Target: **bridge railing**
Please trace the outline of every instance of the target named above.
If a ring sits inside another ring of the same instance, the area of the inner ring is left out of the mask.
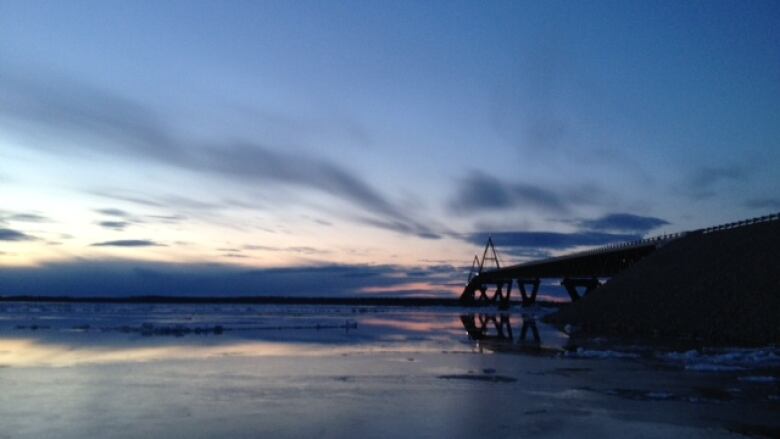
[[[695,230],[698,232],[705,233],[711,233],[719,231],[733,229],[755,224],[759,223],[775,221],[780,220],[780,213],[771,214],[763,216],[735,222],[723,224],[702,229]]]
[[[771,214],[739,221],[713,226],[705,228],[666,234],[643,239],[616,243],[611,244],[593,249],[586,250],[561,256],[567,258],[593,255],[634,247],[638,247],[656,243],[669,241],[683,237],[689,234],[701,233],[706,234],[748,226],[760,223],[776,221],[780,220],[780,213]]]

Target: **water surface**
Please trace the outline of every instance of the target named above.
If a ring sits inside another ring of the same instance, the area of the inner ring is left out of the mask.
[[[578,339],[539,321],[542,310],[493,314],[464,309],[328,306],[80,304],[2,303],[0,313],[0,437],[266,437],[458,437],[496,435],[507,437],[636,436],[733,437],[738,434],[773,436],[780,432],[779,352],[775,348],[698,350],[602,339]]]

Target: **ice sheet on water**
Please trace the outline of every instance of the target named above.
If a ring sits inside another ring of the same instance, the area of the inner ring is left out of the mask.
[[[768,347],[755,349],[743,348],[693,350],[681,352],[670,352],[659,354],[660,359],[668,362],[682,364],[688,370],[707,372],[713,372],[736,371],[750,369],[780,368],[780,348]]]
[[[196,338],[245,339],[284,342],[340,343],[353,344],[358,343],[391,342],[395,336],[397,343],[440,344],[448,349],[458,349],[463,346],[462,327],[457,310],[443,308],[385,307],[339,305],[231,304],[171,304],[119,303],[36,303],[0,302],[0,337],[21,338],[34,336],[64,343],[88,344],[101,343],[113,335],[115,340],[140,336],[162,336]]]
[[[687,370],[703,372],[731,372],[745,370],[745,368],[740,366],[721,365],[717,364],[703,363],[686,364],[685,369]]]
[[[674,394],[670,392],[660,391],[655,391],[651,392],[648,392],[646,395],[649,399],[666,400],[674,398],[675,396]]]
[[[777,382],[779,378],[772,376],[744,376],[742,377],[738,377],[739,381],[749,382],[762,383],[770,383]]]

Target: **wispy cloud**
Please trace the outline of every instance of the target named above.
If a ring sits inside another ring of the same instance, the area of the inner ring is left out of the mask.
[[[590,231],[567,233],[540,231],[507,231],[494,233],[473,233],[465,236],[466,240],[474,244],[484,245],[490,235],[497,246],[518,247],[537,249],[545,249],[560,250],[580,246],[596,246],[611,243],[641,239],[641,235],[637,234],[615,233],[609,233]]]
[[[0,228],[0,241],[30,241],[38,239],[23,232],[8,228]]]
[[[114,208],[103,208],[94,210],[98,213],[109,218],[98,221],[97,224],[102,227],[113,230],[120,231],[124,230],[134,224],[154,223],[169,224],[179,223],[187,218],[185,216],[177,214],[166,215],[146,214],[134,214],[125,210]]]
[[[101,221],[97,224],[101,226],[101,227],[117,231],[122,231],[126,228],[132,224],[132,223],[125,221]]]
[[[775,211],[780,210],[780,198],[773,198],[768,197],[764,198],[755,198],[744,201],[744,206],[750,209],[760,209],[773,210]]]
[[[528,247],[511,247],[501,246],[500,249],[501,253],[506,254],[526,260],[534,260],[545,259],[550,257],[553,255],[549,249],[545,249]]]
[[[525,209],[557,214],[561,214],[569,212],[573,206],[597,203],[604,195],[600,188],[592,185],[588,185],[572,188],[562,188],[522,182],[510,182],[491,176],[479,171],[474,171],[468,176],[462,179],[458,183],[456,192],[449,202],[450,209],[458,213],[476,213],[482,210],[499,210],[517,208],[521,207]]]
[[[285,252],[313,255],[318,254],[327,254],[332,252],[328,250],[308,246],[293,246],[281,247],[261,245],[255,245],[249,244],[242,247],[243,250],[258,251]]]
[[[707,166],[698,168],[691,174],[690,174],[686,183],[690,196],[697,200],[715,197],[725,184],[733,184],[745,182],[750,178],[750,174],[745,167],[736,165],[725,166],[711,167]]]
[[[172,212],[167,214],[134,214],[123,209],[111,208],[95,209],[98,213],[134,222],[154,222],[171,223],[180,222],[187,218],[187,215],[206,218],[216,216],[222,210],[234,208],[254,208],[254,207],[235,200],[222,200],[210,201],[200,200],[180,195],[164,194],[143,194],[119,189],[103,188],[94,188],[87,190],[89,194],[114,201],[119,201],[123,203],[128,203],[157,211]]]
[[[16,212],[4,210],[0,210],[0,223],[13,222],[40,223],[51,222],[50,218],[36,213],[28,212]]]
[[[502,209],[511,208],[521,205],[528,205],[548,211],[562,212],[567,209],[566,202],[561,195],[543,187],[531,184],[521,183],[509,183],[480,172],[475,172],[459,182],[457,193],[450,203],[452,210],[465,211],[483,209]]]
[[[176,215],[146,215],[145,218],[150,221],[170,224],[177,223],[184,221],[186,217],[182,215],[174,214]]]
[[[647,216],[643,216],[626,213],[612,213],[593,219],[583,219],[575,222],[582,228],[589,230],[614,232],[645,233],[661,226],[670,224],[669,222],[660,218]]]
[[[91,244],[91,246],[102,247],[143,247],[166,246],[151,240],[113,240],[111,241],[107,241],[95,243]]]
[[[373,217],[379,218],[377,224],[388,221],[392,224],[403,224],[393,230],[425,236],[432,235],[428,230],[420,230],[420,224],[365,181],[345,168],[325,159],[284,150],[254,141],[229,141],[208,144],[183,141],[171,132],[162,119],[152,111],[140,104],[79,82],[55,77],[37,80],[0,73],[0,92],[5,97],[0,103],[0,119],[12,120],[16,125],[29,126],[40,132],[54,136],[63,134],[82,141],[58,143],[56,148],[48,148],[45,143],[35,144],[53,153],[68,154],[88,153],[114,156],[120,154],[129,158],[146,160],[226,179],[239,184],[256,186],[260,183],[291,186],[324,193],[348,202]]]
[[[99,213],[107,216],[111,216],[121,218],[128,218],[132,216],[131,214],[123,210],[115,208],[103,208],[94,210]]]
[[[47,222],[50,220],[46,217],[38,214],[26,213],[19,213],[11,215],[6,218],[11,221],[24,222],[32,222],[36,223],[41,222]]]
[[[356,221],[379,228],[394,231],[399,233],[415,235],[422,238],[429,239],[440,239],[441,235],[425,225],[412,220],[407,221],[380,219],[364,217],[360,217]]]

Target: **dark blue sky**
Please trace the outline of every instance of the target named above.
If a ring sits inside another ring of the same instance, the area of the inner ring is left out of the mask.
[[[778,2],[237,2],[0,1],[0,267],[29,276],[64,267],[123,266],[126,271],[155,264],[165,270],[214,264],[228,271],[290,267],[392,267],[382,276],[398,277],[410,267],[457,266],[469,261],[481,240],[491,232],[508,259],[519,260],[624,239],[709,225],[780,210],[780,25]]]

